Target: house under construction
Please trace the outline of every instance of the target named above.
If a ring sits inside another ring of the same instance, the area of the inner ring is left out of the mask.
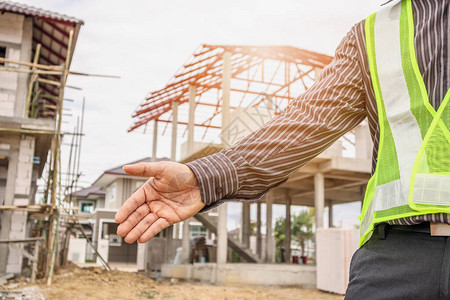
[[[278,114],[292,101],[314,83],[323,68],[332,61],[332,57],[288,46],[205,45],[199,47],[165,87],[149,94],[133,114],[134,122],[128,131],[142,131],[153,130],[153,158],[156,158],[160,128],[171,130],[171,160],[185,163],[219,151],[261,127],[274,116]],[[217,218],[213,219],[206,214],[198,214],[194,217],[215,233],[216,260],[209,264],[188,264],[191,253],[188,226],[183,226],[181,264],[172,264],[167,260],[162,269],[163,276],[222,283],[292,284],[315,287],[321,276],[315,277],[328,255],[324,245],[317,244],[317,266],[307,265],[275,266],[275,243],[272,225],[272,204],[285,205],[286,218],[285,261],[291,263],[290,215],[292,205],[315,207],[315,228],[319,236],[324,224],[324,209],[328,207],[329,228],[333,226],[333,204],[362,201],[366,182],[370,176],[371,162],[371,143],[367,126],[361,125],[340,139],[327,150],[295,173],[284,183],[270,192],[264,199],[266,218],[264,248],[262,241],[261,203],[242,203],[242,210],[240,239],[236,240],[227,234],[227,204],[219,205]],[[340,260],[346,267],[348,258],[357,247],[357,230],[353,229],[348,237],[352,241],[337,247],[347,247]],[[256,206],[256,247],[250,248],[250,205]],[[258,264],[230,264],[229,247],[238,253],[244,261]],[[167,247],[172,247],[170,233]],[[346,269],[342,268],[336,272],[346,273]]]
[[[68,71],[80,28],[83,22],[79,19],[37,8],[7,1],[0,1],[0,216],[1,220],[0,239],[0,273],[8,273],[21,274],[25,256],[32,265],[32,273],[36,274],[36,266],[39,256],[50,253],[51,247],[47,247],[48,251],[39,255],[38,250],[42,238],[35,232],[37,223],[52,225],[55,219],[52,215],[56,210],[56,195],[57,183],[49,177],[56,178],[59,153],[62,103]],[[34,206],[37,186],[36,181],[42,177],[45,163],[51,164],[53,173],[48,177],[45,204]],[[49,152],[52,148],[52,155],[48,161]],[[46,246],[53,244],[50,238]],[[34,248],[34,256],[28,253]]]

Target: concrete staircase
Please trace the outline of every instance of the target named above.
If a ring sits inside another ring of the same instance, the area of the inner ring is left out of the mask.
[[[262,260],[258,258],[255,254],[253,254],[249,248],[244,247],[244,245],[238,241],[232,238],[231,235],[228,235],[228,246],[238,253],[243,259],[250,263],[262,263]],[[203,224],[208,230],[217,234],[217,225],[215,221],[205,213],[203,214],[198,214],[193,217]]]

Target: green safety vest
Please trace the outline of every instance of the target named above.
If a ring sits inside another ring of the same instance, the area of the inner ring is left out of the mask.
[[[365,32],[367,51],[372,83],[376,97],[380,135],[376,169],[368,183],[361,215],[360,238],[360,246],[370,239],[375,224],[395,219],[433,213],[450,213],[450,107],[449,103],[450,91],[447,92],[437,112],[430,104],[424,82],[418,67],[414,46],[414,27],[411,0],[404,0],[394,5],[385,8],[367,18],[365,24]]]

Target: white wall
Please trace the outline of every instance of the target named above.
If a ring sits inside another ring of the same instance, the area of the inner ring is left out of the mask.
[[[82,238],[78,238],[70,237],[68,253],[68,259],[73,262],[78,263],[85,263],[86,257],[86,239]]]

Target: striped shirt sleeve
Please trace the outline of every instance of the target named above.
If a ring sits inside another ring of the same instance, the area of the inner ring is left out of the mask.
[[[187,164],[193,171],[197,177],[200,187],[202,200],[206,205],[205,209],[211,208],[225,201],[256,201],[260,199],[272,188],[284,182],[294,172],[334,143],[337,139],[360,123],[366,117],[364,85],[362,81],[362,71],[354,32],[355,26],[343,39],[336,50],[334,60],[322,72],[317,82],[309,89],[295,100],[291,102],[285,110],[260,129],[254,132],[231,147],[227,148],[216,154],[199,159]]]

